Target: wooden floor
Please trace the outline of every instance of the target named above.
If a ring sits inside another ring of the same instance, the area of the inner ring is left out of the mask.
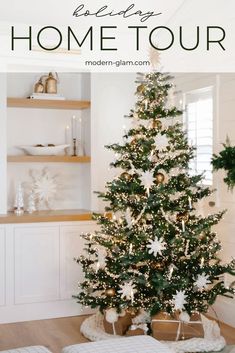
[[[32,345],[43,345],[49,348],[54,353],[60,353],[62,348],[68,345],[85,342],[88,341],[80,334],[80,326],[85,317],[81,316],[79,317],[75,317],[45,320],[20,323],[10,324],[4,324],[0,325],[0,350],[15,348]],[[221,324],[221,331],[227,342],[227,344],[235,344],[235,328],[232,328],[224,324]]]

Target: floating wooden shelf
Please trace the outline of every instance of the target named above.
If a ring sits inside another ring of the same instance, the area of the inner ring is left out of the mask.
[[[8,162],[19,163],[90,163],[92,157],[88,156],[59,156],[61,155],[53,156],[42,156],[22,155],[18,155],[14,156],[8,156],[7,159]]]
[[[90,106],[90,101],[65,100],[51,100],[20,98],[14,98],[10,97],[8,98],[7,99],[7,106],[10,107],[28,108],[32,108],[57,109],[73,110],[88,109]]]
[[[72,210],[53,210],[37,211],[31,214],[26,213],[22,215],[18,216],[11,212],[4,215],[0,215],[0,224],[27,223],[51,222],[55,222],[78,221],[87,221],[92,220],[92,212],[87,210],[70,209]]]

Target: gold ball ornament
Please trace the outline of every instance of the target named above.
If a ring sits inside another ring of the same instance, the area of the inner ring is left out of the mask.
[[[162,184],[164,182],[165,178],[164,174],[160,173],[157,173],[156,176],[156,180],[157,184]]]
[[[137,144],[137,138],[135,138],[131,141],[131,145],[133,145],[133,146]]]
[[[150,266],[151,266],[152,269],[161,270],[163,270],[164,266],[164,263],[156,262],[152,262]]]
[[[121,175],[121,178],[126,180],[130,180],[132,177],[129,173],[125,172],[124,171]]]
[[[144,84],[140,84],[137,88],[137,93],[140,94],[144,93],[145,89],[145,85]]]
[[[185,212],[180,212],[182,213],[177,214],[176,218],[177,222],[183,222],[181,221],[188,222],[189,218],[189,214],[186,210]]]
[[[160,129],[159,130],[162,128],[162,122],[159,120],[154,120],[152,123],[152,128],[156,129]]]
[[[114,297],[116,294],[116,292],[114,288],[110,288],[105,290],[105,295],[109,297]]]

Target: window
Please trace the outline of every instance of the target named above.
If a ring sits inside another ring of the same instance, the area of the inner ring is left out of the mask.
[[[211,161],[213,150],[213,88],[211,87],[188,92],[185,95],[185,113],[184,122],[186,127],[189,143],[196,147],[195,158],[191,160],[189,166],[191,175],[204,173],[205,179],[203,180],[203,184],[208,185],[212,185],[212,168]]]

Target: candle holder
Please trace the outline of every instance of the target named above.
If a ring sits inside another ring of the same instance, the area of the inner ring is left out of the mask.
[[[72,156],[77,156],[77,142],[76,138],[73,138],[73,152]]]

